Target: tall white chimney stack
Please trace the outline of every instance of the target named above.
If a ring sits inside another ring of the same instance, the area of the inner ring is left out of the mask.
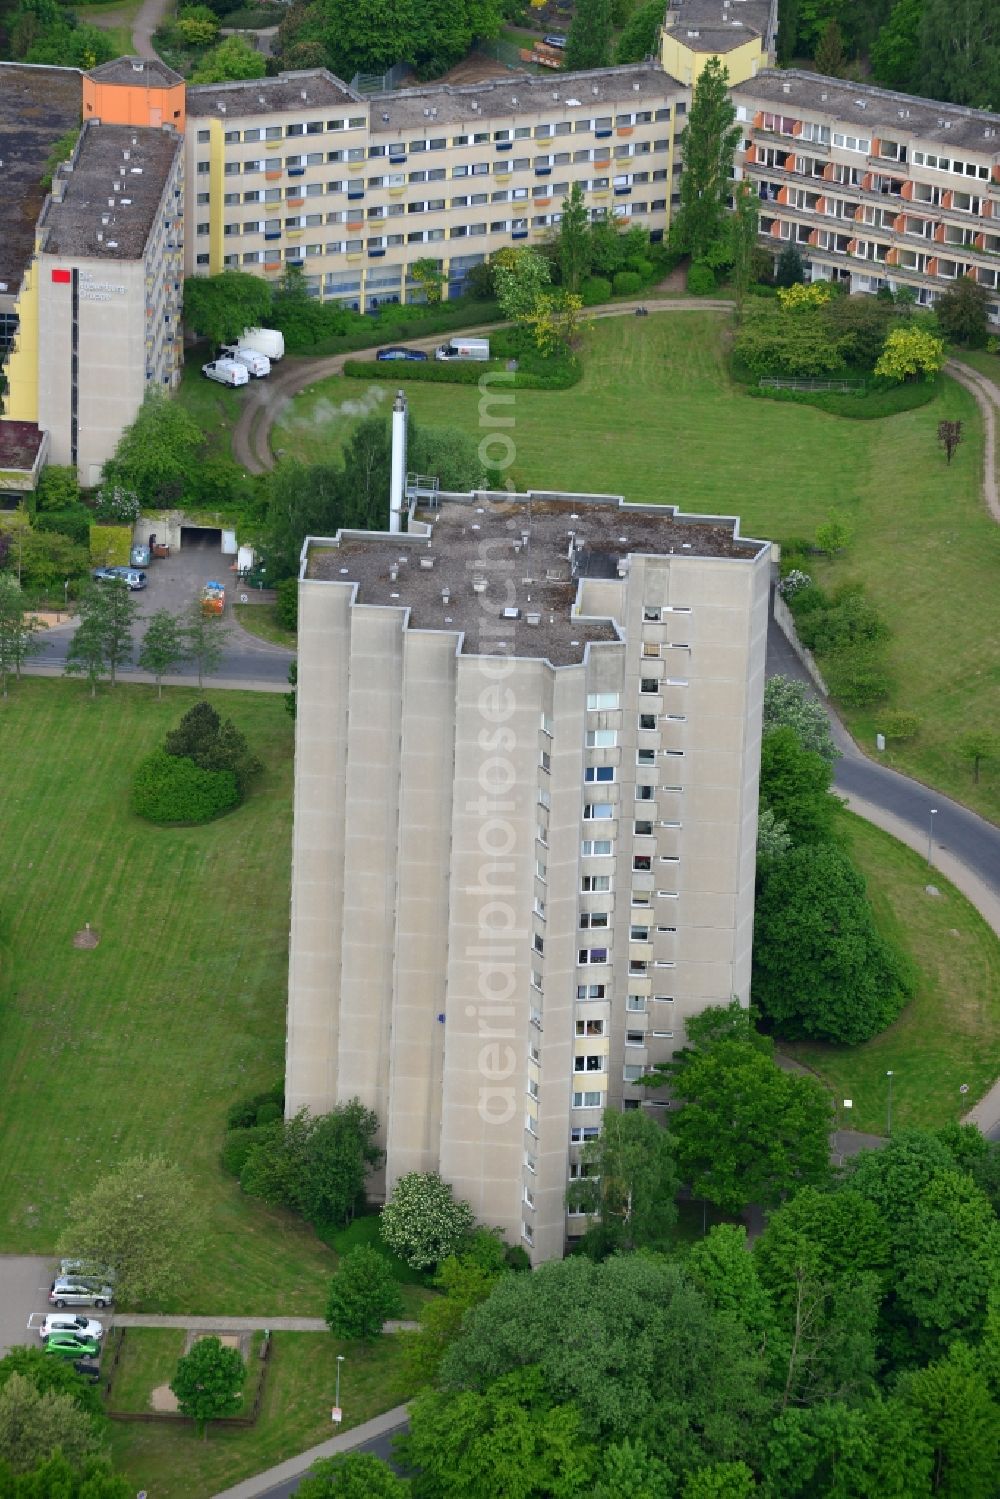
[[[390,494],[390,532],[397,533],[401,530],[406,472],[406,444],[407,406],[404,392],[399,389],[393,406],[392,417]]]

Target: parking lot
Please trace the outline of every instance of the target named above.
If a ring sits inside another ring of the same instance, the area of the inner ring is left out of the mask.
[[[5,1256],[0,1256],[0,1356],[6,1354],[12,1346],[25,1344],[40,1346],[39,1329],[45,1316],[55,1309],[48,1303],[48,1292],[57,1267],[56,1258]],[[70,1313],[81,1311],[91,1319],[101,1320],[106,1330],[111,1320],[111,1310],[107,1308],[100,1311],[92,1308],[67,1308]]]

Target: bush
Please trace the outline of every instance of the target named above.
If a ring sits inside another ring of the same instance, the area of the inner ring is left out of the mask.
[[[877,419],[891,416],[923,406],[932,400],[938,389],[938,383],[932,379],[920,382],[887,387],[859,388],[855,391],[847,393],[770,388],[749,387],[745,393],[752,397],[808,405],[832,415],[856,419]]]
[[[91,525],[89,533],[90,560],[96,565],[127,565],[130,560],[132,540],[132,529],[130,525]]]
[[[594,306],[608,301],[612,294],[612,282],[604,277],[592,276],[585,279],[581,285],[580,294],[585,307]]]
[[[44,469],[40,477],[35,495],[35,511],[61,511],[75,507],[80,501],[80,489],[75,466],[70,466],[49,464]]]
[[[800,639],[807,648],[824,655],[852,646],[869,644],[886,640],[889,635],[888,627],[876,608],[866,600],[861,585],[850,585],[839,590],[832,596],[827,596],[823,590],[814,585],[792,596],[790,603]]]
[[[229,770],[203,770],[187,758],[169,755],[164,749],[157,749],[141,761],[134,777],[132,791],[132,811],[147,820],[161,825],[206,823],[238,805],[239,797],[235,775]]]
[[[297,626],[298,580],[293,577],[282,580],[277,586],[275,612],[278,623],[284,628],[295,633]]]
[[[716,288],[716,278],[713,269],[705,263],[696,261],[692,263],[688,270],[686,284],[687,290],[691,295],[700,296],[712,295]]]
[[[227,1113],[227,1128],[231,1130],[249,1128],[269,1121],[261,1116],[261,1111],[272,1106],[278,1112],[268,1117],[279,1118],[284,1112],[284,1087],[282,1082],[278,1082],[271,1089],[254,1094],[231,1105]]]
[[[633,271],[627,270],[616,273],[613,279],[613,290],[615,296],[630,297],[635,295],[641,290],[643,283],[639,274]]]
[[[882,649],[877,645],[870,644],[842,649],[825,658],[822,663],[823,674],[831,694],[848,707],[864,707],[885,699],[891,690],[891,677]]]
[[[89,547],[92,517],[90,512],[83,504],[77,504],[61,510],[42,510],[37,513],[34,519],[35,528],[40,531],[57,532],[67,537],[77,544],[85,547]]]
[[[884,735],[887,741],[903,741],[913,739],[919,731],[921,721],[917,715],[903,710],[887,710],[876,719],[875,726],[877,731]]]
[[[276,1133],[275,1123],[247,1128],[232,1129],[225,1135],[221,1155],[221,1164],[224,1171],[238,1179],[248,1156],[254,1148],[267,1142]]]
[[[342,373],[350,378],[389,381],[396,383],[408,382],[477,384],[484,374],[506,370],[505,361],[493,360],[480,362],[455,360],[408,363],[402,371],[397,363],[366,360],[346,360]],[[520,370],[510,375],[504,387],[510,389],[566,389],[576,384],[582,376],[582,364],[576,357],[568,357],[547,360],[534,369]]]
[[[372,1247],[361,1244],[344,1255],[330,1285],[325,1319],[336,1337],[367,1340],[381,1335],[385,1320],[402,1317],[403,1305],[399,1287],[388,1261]]]

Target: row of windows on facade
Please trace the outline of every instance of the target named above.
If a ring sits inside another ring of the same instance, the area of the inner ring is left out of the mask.
[[[350,157],[357,160],[381,158],[488,143],[503,143],[532,138],[541,139],[556,135],[623,128],[670,119],[670,107],[662,107],[655,110],[624,112],[613,116],[587,117],[573,120],[461,134],[450,138],[436,137],[354,148],[357,154]],[[286,139],[366,128],[369,122],[364,115],[345,119],[317,120],[270,126],[227,130],[224,134],[225,144],[248,143]],[[197,131],[197,143],[209,143],[211,130],[203,128]],[[676,106],[676,115],[684,114],[687,106],[682,102]]]
[[[810,206],[809,211],[830,214],[837,205],[837,217],[852,217],[859,209],[872,207],[859,200],[841,199],[830,193],[831,186],[893,200],[897,214],[915,204],[934,208],[942,212],[988,219],[992,217],[992,199],[980,195],[924,183],[910,183],[906,180],[876,176],[858,169],[838,167],[832,176],[825,175],[824,163],[796,157],[794,175],[810,178],[818,185],[814,195],[805,190],[788,186],[786,200],[789,204],[805,202],[826,205],[822,209]],[[794,169],[785,167],[784,160],[770,160],[771,153],[766,153],[764,159],[748,164],[752,170],[780,173],[779,180],[762,182],[760,196],[765,201],[776,201],[778,193],[787,186],[786,175]],[[904,195],[903,186],[908,186],[911,190]]]
[[[396,202],[368,205],[363,211],[370,217],[443,210],[493,202],[527,201],[531,197],[568,195],[571,185],[568,181],[546,182],[532,187],[508,187],[485,193],[466,194],[448,199],[419,200],[403,203]],[[365,194],[364,184],[334,180],[326,182],[295,183],[289,186],[224,193],[223,204],[228,207],[252,204],[285,202],[348,192],[349,201],[363,201]],[[621,173],[609,179],[613,187],[627,186],[640,182],[668,180],[666,168],[649,172]],[[445,179],[445,172],[420,174],[420,183]],[[199,192],[196,196],[197,206],[208,207],[211,202],[211,192]],[[383,186],[382,179],[374,179],[368,183],[369,188]],[[342,209],[337,216],[355,217],[359,216]],[[580,179],[579,186],[586,187],[586,180]]]
[[[508,176],[513,172],[527,171],[544,172],[556,166],[634,157],[669,151],[669,140],[637,142],[613,148],[589,148],[534,157],[513,158],[501,157],[489,162],[456,165],[451,168],[428,169],[353,180],[359,188],[366,186],[370,189],[404,187],[408,184],[451,178],[459,179],[487,175]],[[350,154],[335,151],[302,154],[284,158],[255,158],[226,162],[223,176],[253,175],[286,171],[299,173],[310,167],[350,161]],[[201,159],[197,164],[197,175],[204,176],[211,172],[211,161]]]
[[[226,223],[223,230],[226,236],[260,233],[277,236],[283,231],[334,224],[351,224],[358,228],[363,220],[380,221],[431,212],[485,205],[489,201],[496,203],[528,200],[526,195],[516,198],[510,193],[489,195],[483,194],[449,200],[429,200],[407,205],[401,204],[371,206],[353,211],[349,209],[288,216]],[[615,190],[630,190],[632,186],[665,179],[665,174],[649,174],[641,173],[622,178]],[[561,213],[550,213],[532,218],[532,224],[558,224],[562,217]],[[200,221],[196,227],[199,234],[210,233],[210,221]],[[607,185],[607,179],[593,179],[594,190],[603,181]],[[633,212],[637,205],[631,204]]]
[[[409,244],[432,243],[498,233],[527,234],[529,226],[528,220],[510,220],[453,227],[448,232],[443,229],[415,231],[404,235],[373,236],[365,240],[355,239],[322,243],[317,242],[283,248],[276,247],[273,252],[262,250],[245,251],[239,256],[226,256],[226,263],[264,264],[281,259],[293,263],[307,257],[340,254],[359,254],[365,251],[379,252]],[[639,217],[648,213],[665,211],[665,199],[649,203],[635,203],[630,214],[619,216],[625,218]],[[551,226],[552,218],[531,221],[531,227],[538,229]],[[199,255],[197,264],[208,264],[208,257]],[[199,234],[208,235],[208,225],[199,227]]]
[[[912,150],[904,143],[888,138],[876,138],[835,130],[817,123],[764,111],[756,127],[768,133],[789,136],[796,140],[868,155],[905,164],[908,158],[913,165],[960,177],[991,181],[997,168],[991,163],[919,150]],[[737,120],[744,123],[752,119],[751,111],[740,105],[736,112]]]

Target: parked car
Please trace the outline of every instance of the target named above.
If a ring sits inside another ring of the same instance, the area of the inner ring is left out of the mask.
[[[101,1284],[100,1280],[92,1281],[82,1277],[73,1276],[58,1278],[53,1281],[48,1297],[49,1301],[57,1307],[92,1305],[98,1309],[113,1303],[114,1293],[110,1286]]]
[[[253,350],[268,357],[272,363],[282,358],[284,354],[284,336],[280,330],[261,327],[251,327],[245,329],[237,342],[237,347],[243,350]]]
[[[456,337],[438,348],[435,355],[437,360],[446,360],[450,359],[463,360],[486,361],[490,358],[489,339],[461,337]]]
[[[115,581],[118,575],[116,568],[109,566],[101,566],[91,570],[92,581],[96,582]]]
[[[129,589],[134,591],[146,588],[148,579],[146,572],[140,568],[129,566],[117,566],[110,569],[113,574],[124,581]]]
[[[425,361],[429,358],[426,352],[407,348],[402,346],[392,346],[378,350],[376,357],[378,361]]]
[[[97,1357],[100,1352],[100,1343],[95,1339],[89,1339],[70,1333],[58,1333],[50,1336],[45,1345],[45,1353],[66,1358]]]
[[[229,358],[222,358],[205,364],[202,368],[202,373],[208,378],[222,384],[232,387],[239,387],[249,383],[249,373],[245,365]]]
[[[543,37],[543,42],[549,46],[561,50],[566,48],[568,39],[566,34],[548,34]]]
[[[100,1278],[104,1284],[114,1285],[116,1278],[116,1273],[113,1268],[77,1258],[62,1258],[59,1263],[58,1278],[63,1278],[77,1276],[90,1280]]]
[[[256,350],[235,345],[236,346],[223,346],[223,356],[243,365],[251,376],[257,378],[267,377],[271,372],[271,364],[268,356]]]
[[[104,1328],[100,1321],[79,1314],[63,1313],[53,1313],[47,1315],[40,1330],[40,1337],[45,1342],[51,1335],[63,1333],[75,1335],[97,1340],[103,1336]]]
[[[146,544],[136,544],[131,548],[130,557],[130,565],[135,568],[142,569],[148,567],[151,559],[151,555],[150,546]]]
[[[100,1381],[101,1375],[99,1363],[86,1358],[73,1361],[73,1369],[84,1378],[93,1383]]]

